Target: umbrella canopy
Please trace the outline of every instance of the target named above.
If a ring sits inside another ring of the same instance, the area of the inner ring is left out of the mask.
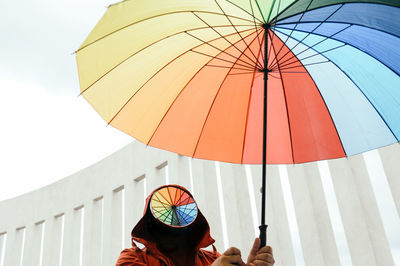
[[[263,74],[265,57],[265,40],[268,44],[267,159],[267,163],[297,163],[348,156],[397,142],[400,137],[400,38],[400,2],[392,0],[371,1],[305,0],[250,0],[197,0],[183,1],[129,0],[111,6],[77,52],[77,58],[82,95],[108,123],[146,144],[192,157],[238,163],[262,163]],[[269,25],[267,35],[265,25]]]
[[[108,123],[146,144],[192,157],[236,163],[263,163],[262,225],[260,229],[265,230],[265,163],[299,163],[344,157],[398,142],[400,135],[400,3],[396,0],[205,0],[127,0],[110,7],[76,53],[82,94],[104,119]]]

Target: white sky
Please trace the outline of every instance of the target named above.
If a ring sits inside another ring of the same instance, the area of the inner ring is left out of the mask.
[[[107,125],[82,97],[78,97],[79,85],[74,52],[80,45],[104,13],[108,5],[117,1],[97,0],[65,0],[57,1],[41,0],[31,1],[24,0],[20,1],[2,1],[0,11],[0,170],[0,200],[16,196],[49,184],[94,163],[132,141],[132,138]]]

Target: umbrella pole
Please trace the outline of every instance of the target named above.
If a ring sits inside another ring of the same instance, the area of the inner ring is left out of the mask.
[[[264,70],[263,68],[264,76],[264,87],[263,120],[263,147],[262,170],[262,187],[261,194],[262,192],[261,213],[261,225],[259,226],[260,234],[260,239],[261,241],[260,248],[266,245],[267,236],[266,235],[268,225],[265,224],[265,215],[266,205],[265,207],[266,199],[266,166],[267,144],[267,90],[268,72],[269,74],[268,65],[268,31],[271,25],[267,24],[264,24],[263,27],[265,29],[264,52]]]

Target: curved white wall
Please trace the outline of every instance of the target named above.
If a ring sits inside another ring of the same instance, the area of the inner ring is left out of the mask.
[[[16,198],[0,202],[0,266],[39,265],[72,265],[114,265],[120,251],[126,247],[130,247],[130,230],[143,213],[144,197],[155,188],[168,182],[182,185],[193,191],[196,201],[208,220],[219,252],[230,246],[236,246],[242,249],[242,254],[247,255],[256,234],[260,210],[260,166],[246,166],[193,159],[148,147],[138,142],[134,142],[98,163],[48,186]],[[277,265],[358,265],[400,265],[400,229],[399,213],[400,201],[400,148],[397,144],[370,153],[349,158],[309,164],[284,166],[268,166],[267,216],[269,244],[273,246]],[[385,190],[385,196],[379,195]]]

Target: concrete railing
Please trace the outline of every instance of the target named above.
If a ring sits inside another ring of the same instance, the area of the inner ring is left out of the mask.
[[[121,250],[130,246],[130,230],[142,215],[145,196],[158,186],[168,183],[182,185],[192,191],[199,207],[208,219],[217,248],[222,251],[229,246],[236,246],[242,249],[242,254],[247,255],[258,229],[260,205],[261,166],[246,166],[193,159],[148,147],[138,142],[134,142],[96,164],[48,186],[13,199],[0,202],[0,266],[38,265],[43,266],[114,265]],[[273,247],[277,265],[316,265],[361,265],[399,265],[400,225],[399,217],[400,207],[400,148],[398,144],[367,154],[325,162],[283,166],[267,166],[267,203],[268,241]]]

